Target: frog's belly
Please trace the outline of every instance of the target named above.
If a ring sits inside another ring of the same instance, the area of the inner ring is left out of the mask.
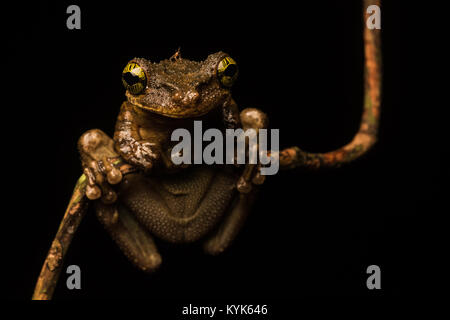
[[[194,166],[186,170],[176,174],[159,177],[145,177],[138,175],[130,176],[128,186],[121,193],[121,202],[134,214],[138,221],[154,235],[165,240],[178,243],[195,241],[203,236],[215,226],[226,211],[232,201],[235,191],[236,176],[216,168],[201,166]]]

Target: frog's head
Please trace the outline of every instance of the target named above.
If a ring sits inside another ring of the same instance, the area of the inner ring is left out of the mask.
[[[165,116],[175,118],[186,118],[200,116],[221,105],[231,97],[231,87],[238,75],[237,65],[233,59],[223,52],[218,52],[210,55],[201,63],[180,58],[178,53],[169,60],[164,60],[158,63],[154,63],[142,58],[136,58],[130,61],[123,71],[122,80],[125,87],[128,101],[139,108]]]

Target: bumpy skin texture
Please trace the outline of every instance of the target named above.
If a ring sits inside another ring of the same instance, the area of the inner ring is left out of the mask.
[[[249,186],[254,166],[239,168],[232,166],[175,166],[170,158],[171,151],[176,142],[171,141],[171,133],[178,128],[188,129],[193,135],[194,120],[202,120],[203,130],[210,128],[240,128],[240,114],[237,106],[231,97],[230,88],[222,85],[217,75],[217,65],[227,54],[219,52],[210,56],[202,63],[181,59],[178,54],[175,59],[165,60],[157,64],[138,58],[132,60],[133,66],[136,62],[144,71],[148,80],[145,89],[139,94],[125,93],[128,99],[122,104],[117,121],[113,140],[100,130],[90,130],[79,139],[79,149],[85,173],[88,177],[91,197],[102,197],[96,203],[97,216],[129,260],[145,272],[155,270],[162,261],[152,236],[173,243],[190,243],[201,239],[205,240],[205,251],[211,254],[218,254],[229,246],[242,226],[256,193],[256,188],[246,188],[246,193],[239,192],[236,187],[238,180]],[[266,115],[256,109],[245,109],[241,114],[245,120],[245,128],[258,128],[267,123]],[[120,179],[109,178],[117,157],[135,168]],[[241,177],[242,172],[247,172],[246,180]]]
[[[202,62],[197,62],[179,58],[162,61],[158,63],[153,63],[148,60],[141,58],[136,58],[130,61],[135,62],[145,71],[148,80],[146,89],[142,94],[134,95],[129,92],[126,93],[129,102],[139,107],[161,115],[173,118],[185,118],[204,115],[219,105],[223,105],[228,102],[231,97],[230,90],[222,85],[217,80],[217,67],[220,61],[229,55],[222,52],[218,52],[208,56],[206,60]]]
[[[117,122],[114,137],[117,152],[128,162],[144,170],[150,170],[154,164],[161,160],[168,164],[167,157],[160,159],[170,147],[166,145],[170,139],[173,129],[191,125],[196,118],[198,119],[210,113],[221,111],[223,124],[227,128],[236,128],[240,126],[238,107],[232,98],[230,89],[222,84],[217,74],[218,64],[228,55],[222,52],[218,52],[208,56],[204,62],[198,62],[182,59],[177,55],[175,59],[164,60],[159,63],[154,63],[142,58],[136,58],[130,61],[139,65],[145,74],[147,81],[145,89],[139,94],[132,94],[127,90],[126,94],[128,102],[123,102]]]
[[[170,176],[156,177],[145,177],[141,175],[128,176],[129,184],[121,189],[122,202],[135,214],[138,221],[154,235],[169,242],[180,243],[192,242],[201,238],[214,227],[230,205],[236,192],[234,186],[237,178],[235,174],[228,174],[219,168],[197,167],[192,167],[182,173]]]

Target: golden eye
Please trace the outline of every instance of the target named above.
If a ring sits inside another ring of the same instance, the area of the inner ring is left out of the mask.
[[[147,82],[147,78],[145,73],[143,69],[137,63],[133,62],[129,62],[123,70],[122,75],[122,82],[126,90],[128,90],[131,94],[136,95],[142,92],[146,87]]]
[[[227,87],[231,87],[237,78],[238,74],[238,68],[236,62],[230,57],[224,57],[219,63],[217,69],[217,74],[219,79],[222,84],[223,85]]]

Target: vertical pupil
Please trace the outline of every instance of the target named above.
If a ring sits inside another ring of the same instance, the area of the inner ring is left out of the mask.
[[[140,78],[132,73],[130,72],[126,72],[123,76],[124,79],[127,84],[131,86],[139,82],[140,80]]]
[[[235,74],[237,70],[237,66],[235,64],[231,64],[225,69],[224,74],[226,76],[233,77]]]

